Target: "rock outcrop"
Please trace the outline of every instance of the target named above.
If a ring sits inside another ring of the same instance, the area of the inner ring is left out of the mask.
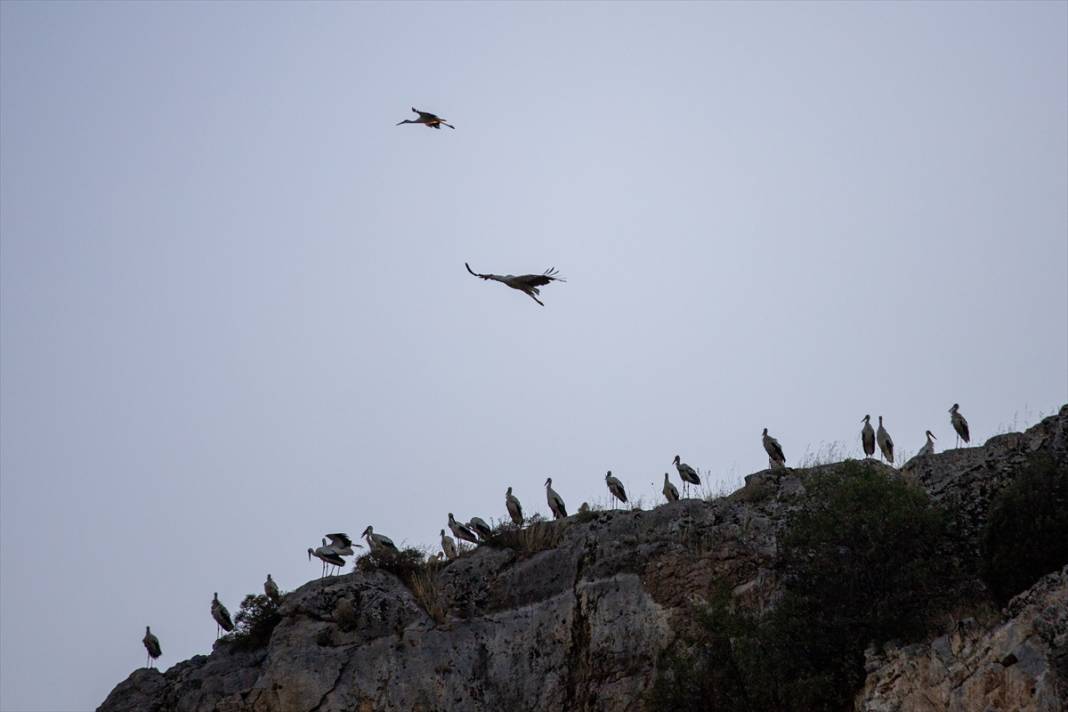
[[[688,612],[717,586],[728,585],[739,603],[757,612],[774,605],[781,591],[776,572],[777,539],[790,511],[800,505],[811,470],[775,469],[750,475],[739,492],[713,501],[685,500],[646,511],[610,511],[581,514],[518,537],[511,547],[483,546],[407,584],[386,571],[359,572],[312,581],[287,595],[280,608],[281,619],[264,650],[242,651],[222,641],[209,656],[196,656],[165,671],[139,669],[113,690],[98,712],[307,712],[358,711],[641,710],[656,673],[658,654],[692,623]],[[869,682],[858,699],[858,710],[939,710],[1002,709],[991,701],[1011,696],[1020,685],[1033,685],[1035,704],[1017,709],[1053,709],[1036,705],[1063,702],[1066,574],[1062,572],[1014,600],[1002,629],[963,625],[956,633],[927,644],[871,655]],[[994,437],[984,446],[923,457],[903,473],[937,500],[958,506],[966,540],[975,543],[992,499],[1031,452],[1045,451],[1068,458],[1068,406],[1026,432]],[[910,706],[920,694],[946,689],[929,707]],[[1045,610],[1059,601],[1062,605],[1060,618]],[[962,685],[977,690],[982,693],[957,694]],[[1001,677],[987,672],[1000,665]],[[980,699],[987,707],[966,706]]]

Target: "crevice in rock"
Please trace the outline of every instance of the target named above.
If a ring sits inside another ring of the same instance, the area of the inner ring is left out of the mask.
[[[574,600],[569,658],[571,662],[568,667],[565,691],[565,709],[572,710],[586,709],[588,704],[586,691],[580,691],[580,685],[588,683],[590,674],[591,623],[583,605],[581,595],[578,589],[584,571],[595,562],[596,542],[587,538],[584,542],[584,550],[577,563],[572,588]]]

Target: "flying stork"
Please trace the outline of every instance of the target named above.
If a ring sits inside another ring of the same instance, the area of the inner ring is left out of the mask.
[[[523,516],[522,509],[519,499],[512,494],[512,487],[508,486],[506,493],[506,507],[513,524],[522,526],[523,522]]]
[[[962,414],[959,413],[959,404],[955,403],[949,411],[951,418],[951,423],[958,437],[956,445],[959,449],[961,439],[966,444],[970,442],[970,438],[969,427],[967,421]]]
[[[675,502],[679,500],[679,494],[677,488],[670,482],[668,473],[665,471],[664,484],[662,491],[668,502]]]
[[[469,528],[464,524],[456,521],[453,514],[449,512],[448,517],[448,525],[450,529],[457,538],[477,545],[479,542],[477,535]]]
[[[215,591],[211,605],[211,614],[217,625],[217,640],[220,634],[220,629],[229,632],[234,631],[234,625],[231,619],[229,612],[223,604],[219,601],[217,592]]]
[[[567,517],[566,507],[562,498],[552,487],[552,479],[548,477],[545,483],[547,500],[548,505],[555,519],[558,520]]]
[[[627,503],[627,496],[623,485],[619,479],[613,476],[611,471],[609,470],[606,475],[605,481],[610,492],[613,497],[619,500],[623,503]]]
[[[458,554],[455,542],[453,538],[445,534],[445,529],[440,529],[441,541],[441,545],[447,559],[451,560],[457,558]]]
[[[465,261],[465,266],[471,274],[484,280],[492,280],[500,282],[514,289],[524,292],[540,305],[545,306],[537,297],[540,293],[539,287],[547,285],[554,281],[567,282],[564,278],[558,276],[558,271],[552,267],[541,274],[511,275],[500,275],[475,273]]]
[[[680,477],[684,483],[684,489],[688,495],[688,484],[701,485],[700,477],[694,469],[686,463],[682,463],[679,455],[676,455],[672,463],[675,464]]]
[[[781,447],[777,439],[768,434],[768,429],[764,427],[762,436],[763,442],[763,446],[773,463],[777,462],[781,465],[785,465],[785,457]]]
[[[146,625],[146,632],[142,642],[146,650],[146,667],[152,667],[152,660],[159,658],[162,654],[159,640],[155,635],[151,633],[150,627]]]
[[[870,423],[870,415],[865,415],[862,421],[864,424],[861,435],[862,445],[866,458],[870,458],[874,455],[875,449],[875,433]]]
[[[879,425],[876,434],[876,440],[882,454],[891,465],[894,463],[894,444],[889,434],[883,426],[883,419],[881,415],[879,417]]]
[[[455,126],[449,124],[443,119],[432,113],[421,111],[412,106],[412,111],[418,114],[418,118],[411,120],[406,119],[396,124],[398,126],[404,124],[423,124],[429,128],[440,129],[441,125],[445,125],[454,130]]]

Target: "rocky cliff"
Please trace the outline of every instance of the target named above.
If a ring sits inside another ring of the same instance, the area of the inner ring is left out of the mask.
[[[746,486],[728,497],[709,501],[687,500],[644,511],[605,511],[580,515],[502,539],[502,546],[483,546],[443,566],[431,566],[413,583],[381,570],[352,573],[313,581],[286,595],[267,647],[249,651],[221,641],[211,655],[194,657],[163,672],[141,668],[114,689],[99,712],[325,712],[347,710],[642,710],[657,672],[659,654],[692,624],[692,610],[716,587],[729,586],[736,603],[758,613],[774,606],[782,591],[776,566],[779,536],[790,512],[802,505],[806,480],[822,469],[762,471],[746,478]],[[868,682],[856,701],[857,710],[1061,710],[1068,705],[1067,570],[1043,578],[992,620],[979,624],[964,611],[949,633],[924,644],[868,651]],[[932,499],[954,509],[963,545],[976,548],[991,502],[1033,453],[1047,453],[1062,463],[1068,458],[1068,411],[1068,407],[1025,432],[996,436],[980,447],[950,451],[915,461],[897,474],[925,489]]]

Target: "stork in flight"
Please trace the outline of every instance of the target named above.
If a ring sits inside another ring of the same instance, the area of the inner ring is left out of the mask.
[[[418,118],[413,120],[406,119],[396,124],[398,126],[404,124],[423,124],[429,128],[440,129],[441,125],[445,125],[454,130],[455,126],[449,124],[443,119],[432,113],[418,110],[412,106],[412,111],[418,114]]]
[[[475,273],[465,261],[465,266],[471,275],[487,280],[492,280],[500,282],[514,289],[524,292],[540,305],[545,306],[537,297],[540,293],[539,287],[547,285],[554,281],[567,282],[564,278],[557,276],[558,272],[555,268],[550,268],[541,274],[511,275],[500,275]]]

